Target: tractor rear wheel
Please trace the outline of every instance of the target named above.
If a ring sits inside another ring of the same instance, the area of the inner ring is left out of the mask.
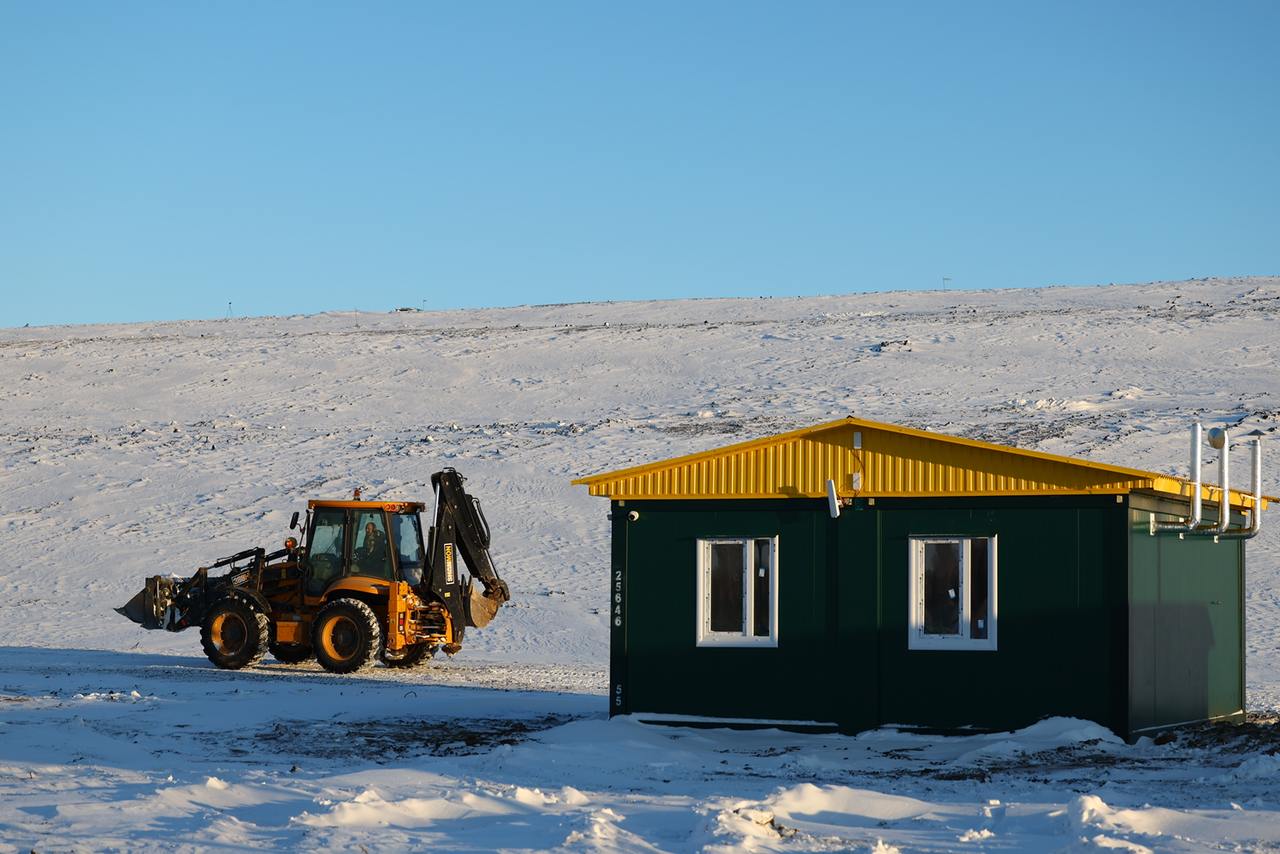
[[[309,644],[279,643],[273,642],[269,646],[272,656],[278,661],[284,664],[300,664],[313,657],[313,650]]]
[[[424,642],[408,646],[399,653],[394,655],[385,650],[380,658],[386,666],[392,668],[411,668],[416,666],[433,655],[436,650],[431,644]]]
[[[350,673],[368,665],[382,650],[382,631],[376,615],[368,605],[357,599],[341,598],[333,601],[320,610],[313,624],[312,644],[317,660],[326,670],[336,673]]]
[[[217,602],[209,611],[201,627],[201,642],[205,653],[211,662],[221,669],[239,669],[259,662],[267,652],[270,630],[268,617],[243,599],[232,597]]]

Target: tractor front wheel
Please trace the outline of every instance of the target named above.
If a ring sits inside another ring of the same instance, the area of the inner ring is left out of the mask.
[[[357,599],[342,598],[333,601],[321,609],[313,624],[312,645],[317,659],[323,668],[334,673],[350,673],[368,665],[380,653],[382,646],[382,631],[376,615],[368,605]]]
[[[209,610],[201,627],[201,642],[205,653],[211,662],[219,668],[230,669],[239,669],[259,662],[267,652],[270,632],[270,626],[267,616],[242,599],[232,597],[218,602]]]

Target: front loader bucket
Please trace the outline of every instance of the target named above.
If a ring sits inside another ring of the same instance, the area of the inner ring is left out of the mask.
[[[492,619],[502,604],[502,600],[498,598],[492,598],[484,593],[479,585],[473,583],[469,585],[463,600],[466,612],[466,622],[469,627],[484,628]]]
[[[123,606],[115,609],[116,612],[147,629],[162,629],[168,627],[164,624],[168,607],[172,600],[173,580],[160,576],[154,576],[147,579],[144,588]]]
[[[136,623],[142,625],[146,628],[158,628],[158,625],[148,625],[148,622],[156,622],[146,606],[146,590],[145,588],[127,602],[124,606],[114,609],[118,613]]]

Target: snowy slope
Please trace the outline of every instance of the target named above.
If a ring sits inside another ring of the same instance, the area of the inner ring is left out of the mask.
[[[514,687],[530,706],[578,716],[601,713],[606,645],[607,503],[568,483],[574,476],[712,447],[850,414],[1125,465],[1184,473],[1186,424],[1193,418],[1280,433],[1280,278],[1252,278],[1122,286],[954,293],[922,292],[803,298],[614,303],[378,315],[360,314],[0,330],[0,520],[6,559],[0,567],[0,667],[14,674],[0,689],[24,712],[0,727],[0,764],[19,776],[39,761],[63,768],[72,757],[54,745],[44,757],[18,749],[22,734],[85,717],[74,695],[138,690],[125,721],[175,720],[176,710],[146,714],[159,683],[193,684],[212,702],[229,685],[276,685],[282,705],[308,684],[334,710],[339,682],[312,668],[293,678],[268,665],[256,674],[220,675],[204,666],[193,634],[146,633],[113,613],[152,572],[183,572],[247,546],[280,542],[290,514],[309,497],[346,497],[356,485],[375,498],[421,498],[433,470],[455,465],[484,503],[495,534],[494,552],[516,598],[488,629],[471,632],[459,657],[409,675],[377,671],[350,684],[387,699],[368,713],[383,714],[407,690],[504,706],[487,692],[445,686]],[[1279,514],[1249,546],[1247,626],[1249,706],[1260,712],[1280,705],[1280,524]],[[121,759],[113,754],[98,759],[107,798],[131,798],[163,769],[194,780],[195,766]],[[774,784],[800,778],[768,775],[740,788],[695,786],[673,810],[706,809],[712,794],[767,801]],[[51,794],[36,811],[69,840],[93,838],[94,828],[49,813],[58,800]],[[0,813],[0,843],[35,844],[16,829],[28,819]],[[262,728],[279,713],[268,687],[248,716]],[[298,844],[295,836],[249,835],[243,845]],[[1270,451],[1266,490],[1280,494],[1279,457]],[[585,738],[631,738],[598,720]],[[41,690],[41,669],[64,662],[66,671]],[[1065,810],[1070,787],[1036,795]],[[15,777],[0,794],[36,795]],[[550,690],[578,698],[561,710]],[[661,849],[697,847],[651,839]],[[581,833],[606,833],[591,818]],[[674,751],[672,735],[650,735]]]

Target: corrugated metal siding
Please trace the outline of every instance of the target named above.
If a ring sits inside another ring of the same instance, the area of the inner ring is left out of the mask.
[[[1124,491],[1149,484],[1147,479],[1119,477],[1115,473],[1083,465],[1074,465],[1004,453],[998,450],[943,443],[919,437],[875,431],[869,438],[864,431],[864,492],[882,495],[913,495],[1009,494]],[[849,488],[851,484],[838,482],[841,488]]]
[[[825,495],[827,478],[835,479],[840,495],[896,496],[1033,494],[1119,492],[1152,486],[1149,478],[1126,477],[1083,461],[1078,465],[1025,456],[995,448],[975,447],[861,426],[862,449],[853,449],[854,426],[842,425],[804,435],[791,435],[683,460],[585,479],[591,494],[616,498],[721,498],[820,497]],[[861,489],[853,489],[853,473],[862,472]]]

